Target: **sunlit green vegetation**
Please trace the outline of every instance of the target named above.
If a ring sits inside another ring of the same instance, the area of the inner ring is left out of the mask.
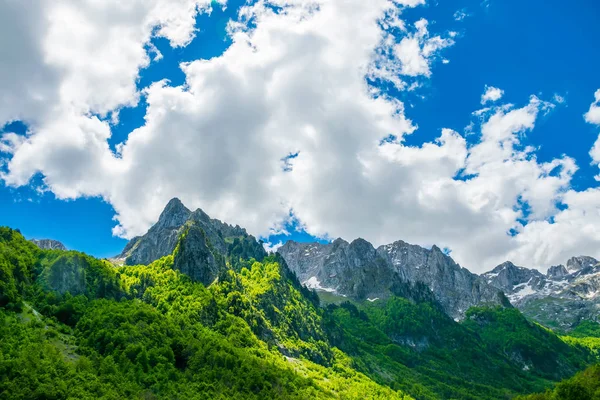
[[[361,399],[365,398],[408,398],[401,393],[379,385],[353,369],[348,356],[326,345],[320,325],[320,310],[297,289],[292,280],[282,278],[281,266],[273,256],[262,263],[250,261],[239,272],[227,271],[218,285],[207,288],[172,269],[173,256],[168,256],[148,266],[120,267],[73,252],[41,251],[26,241],[16,231],[2,230],[2,257],[7,273],[2,276],[7,299],[0,313],[2,323],[0,327],[0,398],[112,399],[135,398],[223,398],[288,398],[292,399],[325,398]],[[309,358],[319,361],[322,365],[311,362]]]
[[[600,365],[595,365],[578,374],[571,378],[557,384],[553,390],[548,390],[544,393],[530,395],[518,397],[518,400],[595,400],[600,399]]]
[[[585,366],[590,359],[589,353],[564,343],[556,335],[528,321],[515,309],[495,309],[483,308],[470,310],[464,322],[458,324],[445,315],[441,309],[430,303],[416,303],[400,298],[385,300],[359,306],[346,302],[340,306],[328,305],[329,325],[332,343],[355,359],[356,368],[381,383],[411,393],[417,398],[430,399],[487,399],[510,398],[514,393],[538,391],[551,385],[553,381],[569,376]]]
[[[451,319],[425,295],[420,303],[397,297],[365,303],[340,301],[322,307],[316,293],[303,287],[278,255],[266,256],[249,238],[231,238],[224,262],[227,266],[207,288],[172,267],[178,251],[149,265],[119,266],[73,251],[41,250],[13,230],[0,227],[0,399],[157,399],[162,398],[185,399],[313,399],[400,399],[413,397],[420,399],[508,399],[519,393],[541,392],[593,362],[598,348],[588,332],[595,332],[596,325],[583,326],[570,337],[559,338],[550,331],[526,320],[516,309],[473,308],[461,324]]]

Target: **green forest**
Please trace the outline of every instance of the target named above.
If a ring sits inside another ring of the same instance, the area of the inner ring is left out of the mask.
[[[278,255],[265,256],[243,240],[231,240],[228,252],[214,265],[219,265],[218,277],[207,286],[193,280],[173,266],[181,249],[148,265],[120,266],[73,251],[41,250],[15,230],[0,227],[0,399],[470,399],[572,399],[600,399],[600,367],[594,366],[598,359],[600,324],[586,323],[562,337],[529,320],[514,308],[472,308],[462,323],[451,320],[431,298],[423,294],[421,302],[397,296],[379,302],[323,301],[315,292],[304,288]]]

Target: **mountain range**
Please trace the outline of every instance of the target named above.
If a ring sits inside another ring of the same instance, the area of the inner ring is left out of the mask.
[[[506,262],[498,266],[491,271],[481,275],[487,283],[502,290],[508,297],[513,305],[520,309],[527,316],[549,327],[568,331],[582,321],[589,320],[598,321],[600,308],[600,264],[596,259],[586,256],[571,257],[564,265],[551,266],[545,275],[537,270],[519,267],[510,262]]]
[[[446,314],[457,320],[464,318],[466,311],[473,306],[494,305],[517,308],[530,318],[547,326],[567,331],[583,320],[598,320],[600,308],[600,264],[596,259],[586,256],[571,257],[564,265],[551,266],[545,275],[537,270],[516,266],[510,261],[504,262],[485,274],[478,275],[462,267],[435,245],[428,249],[399,240],[376,248],[364,239],[355,239],[351,243],[339,238],[329,243],[300,243],[290,240],[277,250],[304,286],[314,290],[328,300],[340,302],[346,298],[362,301],[379,301],[397,294],[407,297],[423,295],[416,292],[416,287],[422,285],[442,307]],[[260,261],[268,255],[261,244],[243,228],[212,219],[201,208],[191,212],[179,199],[175,198],[168,203],[156,222],[145,235],[133,238],[113,261],[129,265],[148,264],[173,252],[183,231],[190,230],[192,236],[183,241],[185,249],[175,263],[176,268],[205,284],[211,283],[224,266],[218,255],[230,256],[234,253],[244,259],[254,258]],[[65,248],[59,241],[42,240],[33,242],[44,249]],[[185,242],[193,245],[185,247]]]
[[[404,282],[414,285],[424,284],[450,317],[461,320],[469,308],[478,305],[499,305],[508,306],[509,302],[500,290],[466,269],[462,268],[436,246],[429,249],[399,241],[376,248],[362,238],[349,243],[341,239],[337,239],[329,244],[288,242],[278,249],[292,271],[296,273],[301,281],[310,288],[359,300],[377,301],[385,299],[394,294],[394,287]]]
[[[363,238],[349,242],[339,239],[327,244],[289,242],[270,255],[259,241],[242,228],[213,219],[200,209],[191,211],[177,199],[172,199],[146,234],[132,239],[116,258],[99,260],[51,241],[26,241],[18,230],[0,227],[0,385],[0,398],[73,398],[140,399],[176,398],[305,399],[509,399],[522,394],[543,391],[600,360],[600,324],[594,322],[596,260],[578,256],[544,274],[506,262],[481,277],[461,267],[435,245],[429,249],[399,241],[376,248]],[[593,376],[593,368],[572,379]],[[557,316],[550,305],[563,307]],[[579,315],[570,311],[580,303]]]

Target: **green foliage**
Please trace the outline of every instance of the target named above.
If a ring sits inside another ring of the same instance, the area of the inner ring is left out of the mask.
[[[430,399],[489,399],[508,398],[517,393],[538,391],[549,385],[555,374],[561,379],[585,365],[588,353],[566,344],[549,331],[527,322],[516,309],[491,309],[483,308],[470,310],[464,323],[457,323],[445,315],[439,308],[429,302],[415,303],[405,299],[394,297],[387,300],[366,304],[343,303],[339,306],[329,305],[325,320],[331,343],[337,346],[352,357],[358,370],[365,373],[378,382],[407,392],[417,398]]]
[[[16,273],[19,257],[10,258],[10,278],[25,288],[17,294],[32,302],[42,315],[25,303],[21,315],[0,308],[0,398],[105,399],[169,398],[212,399],[315,398],[319,399],[408,398],[394,390],[379,385],[353,369],[347,356],[327,346],[320,325],[320,311],[299,292],[273,257],[261,263],[252,261],[238,273],[229,270],[224,281],[207,288],[172,269],[173,255],[144,266],[114,268],[107,263],[75,252],[35,251],[16,232],[6,254],[17,254],[22,245],[34,254],[21,264],[27,275],[23,278]],[[327,367],[309,361],[302,355],[328,362]]]
[[[597,359],[595,360],[600,360],[600,338],[596,337],[582,337],[562,336],[561,339],[566,343],[572,346],[579,347],[588,351]]]
[[[537,324],[530,322],[516,309],[485,308],[473,308],[467,311],[465,325],[478,333],[487,344],[490,349],[505,356],[510,360],[526,369],[530,369],[543,378],[557,380],[571,375],[585,367],[589,359],[586,353],[570,346],[550,331]]]
[[[228,249],[228,255],[230,258],[232,267],[238,271],[244,260],[254,259],[260,262],[266,257],[266,253],[261,243],[256,241],[253,236],[243,236],[239,237],[235,237],[225,241],[229,242]]]
[[[530,323],[516,310],[479,308],[470,310],[464,323],[455,322],[443,313],[424,286],[411,289],[420,293],[416,302],[397,297],[365,304],[345,302],[321,308],[317,294],[303,287],[278,254],[267,256],[258,243],[247,237],[229,238],[227,255],[219,254],[208,240],[205,244],[219,266],[218,278],[207,287],[194,281],[173,266],[182,241],[173,254],[145,266],[116,266],[77,252],[40,250],[13,230],[0,227],[0,399],[137,399],[141,398],[240,399],[284,398],[289,399],[409,399],[405,393],[420,399],[496,399],[541,390],[582,368],[598,348],[593,337],[556,337],[551,331]],[[595,395],[579,380],[576,385],[558,389],[562,396]],[[593,334],[594,326],[581,326],[573,335]],[[404,295],[400,286],[395,294]]]
[[[596,338],[600,338],[600,323],[594,321],[582,320],[573,330],[569,331],[568,336],[581,338],[592,337]]]
[[[35,278],[34,269],[36,258],[40,250],[32,243],[28,241],[17,231],[4,227],[0,227],[0,306],[9,309],[19,310],[21,306],[22,294],[24,286],[32,283]]]
[[[39,283],[47,290],[64,294],[68,292],[73,295],[84,294],[89,298],[118,298],[122,295],[121,284],[112,264],[104,260],[99,260],[82,253],[74,251],[64,251],[54,250],[42,252],[40,259],[40,276]]]
[[[518,397],[517,400],[595,400],[600,399],[600,365],[595,365],[578,374],[571,378],[559,383],[553,390],[549,390],[544,393]]]

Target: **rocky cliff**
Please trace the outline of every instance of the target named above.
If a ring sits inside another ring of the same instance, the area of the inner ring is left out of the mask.
[[[192,280],[200,282],[207,286],[215,280],[220,270],[225,269],[225,261],[222,255],[215,250],[207,239],[206,235],[202,229],[197,224],[192,223],[184,232],[179,241],[173,264],[174,268],[189,276]]]
[[[461,267],[449,256],[443,253],[435,244],[431,249],[427,249],[401,241],[397,241],[391,244],[380,246],[377,251],[381,256],[386,258],[401,277],[410,282],[421,282],[428,286],[437,300],[444,308],[448,314],[456,318],[461,318],[470,307],[477,305],[508,305],[508,301],[498,288],[491,286],[480,277],[466,269]]]
[[[596,259],[587,256],[571,257],[564,265],[551,266],[545,275],[536,270],[516,266],[509,262],[505,262],[482,276],[489,284],[502,290],[507,294],[512,304],[521,310],[524,314],[537,321],[555,328],[568,329],[574,326],[582,320],[599,320],[600,302],[600,265]]]
[[[292,270],[306,286],[322,292],[330,292],[360,300],[376,301],[391,295],[399,282],[406,282],[413,285],[420,284],[427,286],[437,301],[448,315],[459,320],[470,306],[486,304],[508,305],[508,302],[500,290],[488,284],[478,276],[461,267],[434,245],[431,250],[399,241],[375,249],[369,242],[359,239],[349,243],[340,238],[329,244],[288,242],[278,250]]]
[[[202,231],[205,242],[214,248],[215,252],[224,255],[229,255],[229,251],[238,250],[234,244],[244,241],[258,244],[255,238],[248,234],[245,229],[224,223],[216,219],[211,219],[201,208],[193,212],[186,208],[179,199],[173,198],[167,205],[161,214],[156,224],[152,226],[145,235],[132,239],[117,258],[124,259],[126,265],[148,264],[162,257],[173,253],[180,237],[189,226],[193,226]],[[244,253],[247,258],[253,257],[260,260],[267,254],[261,245],[254,245],[251,250]],[[189,240],[193,238],[200,239],[199,235],[193,233]]]
[[[59,241],[50,239],[32,239],[31,242],[32,242],[38,246],[39,248],[47,250],[67,250],[65,246]]]

